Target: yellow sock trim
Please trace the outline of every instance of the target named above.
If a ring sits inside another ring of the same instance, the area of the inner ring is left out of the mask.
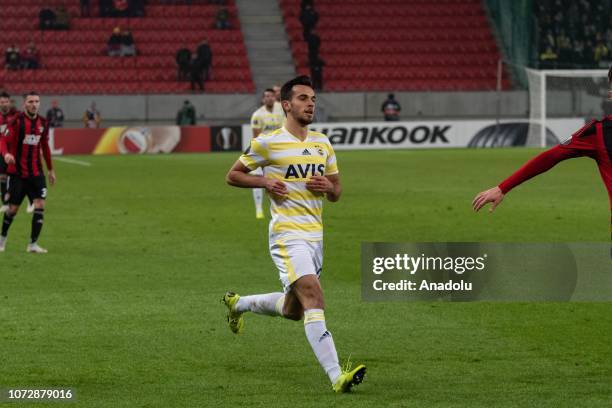
[[[321,321],[325,322],[324,312],[322,311],[305,311],[304,318],[304,325],[315,322]]]

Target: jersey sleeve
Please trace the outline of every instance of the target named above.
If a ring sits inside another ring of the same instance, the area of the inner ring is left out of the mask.
[[[328,154],[326,164],[326,169],[325,174],[327,175],[331,175],[338,174],[339,170],[338,169],[335,152],[330,142],[327,143]]]
[[[268,149],[266,144],[261,138],[257,138],[251,140],[250,144],[246,151],[241,155],[239,159],[241,163],[251,170],[255,170],[257,168],[266,166],[268,163],[268,156],[269,158]]]
[[[572,151],[576,157],[581,156],[593,155],[597,149],[597,121],[593,120],[586,124],[579,130],[571,135],[572,136],[559,145],[562,149]]]
[[[571,158],[585,156],[594,157],[597,149],[596,128],[597,121],[592,121],[575,133],[568,139],[562,143],[540,154],[529,161],[504,181],[498,185],[501,191],[505,194],[515,187],[532,178],[550,169],[560,162]]]
[[[45,127],[44,131],[41,138],[41,147],[46,164],[49,171],[53,170],[53,166],[51,157],[51,153],[49,143],[49,132],[48,123]]]
[[[255,130],[261,130],[263,127],[263,123],[262,119],[259,115],[255,114],[253,114],[251,118],[251,128]]]

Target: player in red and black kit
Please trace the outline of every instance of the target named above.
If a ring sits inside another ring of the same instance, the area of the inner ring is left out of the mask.
[[[41,160],[41,150],[44,157],[48,171],[49,184],[53,185],[56,179],[52,164],[48,136],[48,127],[46,119],[38,115],[40,104],[40,96],[34,92],[24,95],[24,110],[13,119],[7,127],[7,135],[0,140],[0,152],[8,166],[8,195],[9,209],[5,212],[0,237],[0,253],[5,249],[8,231],[14,219],[24,198],[28,196],[33,202],[35,208],[32,220],[31,239],[27,247],[27,252],[42,253],[48,252],[39,246],[37,241],[42,229],[45,199],[47,194],[47,188]]]
[[[11,108],[10,95],[5,92],[0,92],[0,138],[4,137],[8,123],[13,119],[18,112],[13,108]],[[4,160],[0,156],[0,213],[8,210],[7,195],[6,197],[7,189],[8,167]]]
[[[612,213],[612,115],[598,120],[593,120],[571,136],[567,141],[552,148],[540,154],[528,162],[516,172],[497,186],[477,194],[472,204],[475,211],[479,210],[488,203],[493,203],[489,211],[493,211],[511,189],[535,176],[548,170],[561,161],[572,158],[585,156],[593,159],[597,162],[602,179],[607,189],[610,201],[611,215]],[[609,71],[609,86],[608,99],[612,100],[612,66]],[[612,232],[612,216],[611,218],[611,234]]]

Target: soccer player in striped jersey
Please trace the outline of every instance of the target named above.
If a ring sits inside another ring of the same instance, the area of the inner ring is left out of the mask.
[[[475,211],[479,210],[488,203],[493,203],[489,211],[494,211],[510,190],[533,177],[550,169],[559,162],[567,159],[586,156],[596,160],[600,173],[609,195],[610,205],[612,215],[612,116],[607,116],[599,120],[592,120],[574,134],[566,141],[544,152],[532,159],[517,171],[497,186],[480,193],[475,197],[472,204]],[[612,100],[612,67],[609,69],[609,86],[608,99]],[[611,239],[612,237],[612,216],[611,217]]]
[[[10,95],[3,91],[0,95],[0,138],[4,137],[5,135],[8,123],[13,119],[18,112],[13,108],[11,108]],[[0,157],[0,213],[4,212],[8,210],[7,193],[7,182],[8,176],[7,171],[8,167],[3,158]]]
[[[0,239],[0,253],[5,250],[8,232],[23,200],[27,195],[33,202],[35,207],[32,222],[30,241],[27,247],[27,252],[40,253],[46,253],[47,250],[39,246],[37,242],[43,225],[44,210],[47,188],[41,158],[41,150],[47,166],[49,182],[52,186],[56,179],[52,164],[48,136],[48,127],[46,119],[38,114],[40,106],[40,96],[33,91],[24,96],[24,110],[20,113],[9,123],[7,135],[0,140],[0,152],[8,166],[8,196],[9,208],[4,214]]]
[[[277,129],[281,128],[284,122],[284,113],[280,112],[275,108],[276,102],[274,90],[269,88],[264,91],[262,98],[262,106],[253,113],[251,119],[251,126],[253,138],[255,138],[262,134],[268,133]],[[253,188],[253,196],[256,208],[256,219],[264,219],[263,206],[263,195],[264,193],[262,188]],[[253,171],[253,174],[259,175],[263,175],[262,168],[258,168]]]
[[[339,201],[342,190],[334,151],[327,137],[323,134],[308,130],[308,125],[313,122],[316,97],[309,78],[302,75],[284,84],[281,91],[282,105],[286,115],[285,127],[252,140],[250,146],[228,172],[227,181],[230,185],[248,188],[266,188],[271,198],[272,219],[269,226],[269,240],[271,256],[279,271],[283,292],[246,296],[240,296],[232,292],[226,293],[223,300],[228,309],[228,322],[233,333],[240,333],[243,329],[245,312],[251,312],[294,320],[303,320],[306,336],[316,357],[330,379],[334,392],[346,392],[363,380],[366,369],[364,365],[341,370],[333,338],[326,326],[324,311],[324,300],[319,278],[322,269],[323,253],[323,234],[322,215],[323,199],[333,202]],[[264,176],[248,174],[256,168],[264,168]]]

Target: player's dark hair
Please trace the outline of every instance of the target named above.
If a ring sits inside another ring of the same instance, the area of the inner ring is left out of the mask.
[[[287,100],[287,101],[291,100],[293,93],[293,87],[297,85],[303,85],[308,87],[313,88],[312,82],[308,76],[303,75],[292,79],[284,84],[281,88],[281,101]]]
[[[23,98],[26,99],[28,98],[26,97],[33,96],[39,96],[39,94],[35,91],[31,91],[23,95]]]
[[[264,94],[269,92],[271,93],[275,93],[275,91],[271,88],[266,88],[263,93],[264,93]]]
[[[0,92],[0,98],[5,98],[10,99],[10,95],[5,91],[1,91],[3,92]]]

